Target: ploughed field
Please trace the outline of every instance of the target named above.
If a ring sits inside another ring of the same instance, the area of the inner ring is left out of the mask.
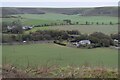
[[[50,43],[45,43],[41,44],[36,44],[18,45],[3,45],[3,55],[2,53],[3,59],[3,64],[7,64],[7,63],[15,65],[21,68],[24,68],[29,65],[29,66],[33,67],[40,66],[50,66],[55,65],[66,66],[70,65],[79,66],[85,65],[92,66],[103,66],[113,68],[117,68],[118,62],[118,50],[107,48],[103,48],[85,49],[73,48],[62,46],[56,44]]]

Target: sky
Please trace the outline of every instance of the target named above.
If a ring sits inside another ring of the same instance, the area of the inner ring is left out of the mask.
[[[120,0],[1,0],[1,2],[118,2]]]
[[[119,0],[1,0],[0,7],[53,7],[58,8],[56,7],[60,8],[59,7],[61,8],[64,7],[62,8],[67,7],[95,7],[110,6],[118,6],[118,4]]]

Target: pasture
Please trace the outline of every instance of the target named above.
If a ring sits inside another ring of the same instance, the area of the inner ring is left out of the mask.
[[[97,31],[98,32],[102,32],[109,35],[109,34],[113,33],[117,33],[118,31],[118,25],[96,25],[96,21],[97,22],[100,24],[104,23],[105,24],[109,24],[110,22],[115,23],[119,22],[118,21],[118,18],[117,17],[107,16],[89,16],[73,15],[60,14],[56,13],[48,13],[44,14],[23,14],[11,15],[14,16],[20,16],[22,17],[12,18],[3,18],[2,20],[3,22],[7,22],[9,23],[13,21],[15,21],[19,19],[22,23],[24,25],[35,25],[46,24],[57,23],[61,23],[64,21],[62,20],[69,19],[74,23],[75,22],[79,22],[79,24],[84,24],[87,22],[85,21],[92,22],[93,22],[93,25],[70,25],[56,26],[40,27],[35,28],[29,31],[33,32],[39,29],[42,30],[50,29],[57,30],[55,29],[62,30],[78,30],[82,33],[86,33],[89,34]],[[29,32],[24,32],[27,33]]]
[[[2,45],[0,45],[0,67],[2,63]]]
[[[41,27],[36,27],[31,30],[25,32],[25,33],[34,32],[38,30],[77,30],[81,32],[82,33],[90,34],[91,33],[96,32],[100,32],[104,33],[108,35],[116,33],[118,33],[118,26],[116,25],[66,25],[62,26],[55,26]]]
[[[30,44],[28,45],[3,45],[3,63],[10,63],[16,65],[20,67],[26,67],[28,64],[29,62],[29,65],[34,67],[40,65],[57,65],[64,66],[69,65],[80,66],[86,64],[92,65],[95,66],[102,66],[113,67],[117,67],[118,63],[118,54],[117,50],[106,48],[85,49],[82,49],[72,48],[60,46],[53,44]],[[40,27],[36,27],[29,31],[24,32],[26,33],[33,32],[37,30],[77,30],[83,33],[89,34],[95,32],[102,32],[109,35],[112,33],[117,33],[118,31],[118,25],[97,25],[96,24],[96,22],[100,23],[109,24],[110,22],[115,23],[119,22],[117,17],[107,16],[89,16],[73,15],[69,15],[53,13],[47,13],[45,14],[24,14],[12,15],[15,16],[19,16],[21,17],[13,18],[3,18],[2,21],[10,23],[10,22],[15,21],[19,19],[22,23],[24,25],[38,25],[43,24],[60,23],[64,20],[66,19],[70,19],[73,22],[79,22],[79,24],[84,24],[87,22],[85,21],[91,22],[96,25],[94,25],[70,25],[56,26]]]
[[[32,67],[43,65],[49,65],[47,66],[54,65],[66,66],[70,65],[79,66],[83,65],[100,66],[111,67],[109,68],[114,67],[116,68],[118,64],[118,50],[111,49],[107,48],[101,48],[87,49],[83,49],[73,48],[62,46],[56,44],[50,43],[46,43],[48,44],[42,43],[44,44],[37,44],[19,45],[3,45],[3,63],[6,64],[6,63],[13,64],[19,67],[23,68],[27,66],[28,65]]]
[[[118,18],[117,17],[107,16],[88,16],[74,15],[59,14],[57,13],[47,13],[45,14],[25,14],[11,15],[14,16],[21,16],[21,18],[20,17],[18,18],[2,18],[2,21],[5,22],[11,22],[19,19],[20,20],[21,20],[22,24],[25,25],[34,25],[45,24],[56,23],[60,23],[63,21],[61,20],[69,19],[73,22],[79,22],[81,24],[85,24],[87,20],[89,22],[94,22],[95,25],[97,21],[98,22],[100,23],[104,22],[104,24],[109,24],[111,20],[112,23],[117,23],[118,22]]]

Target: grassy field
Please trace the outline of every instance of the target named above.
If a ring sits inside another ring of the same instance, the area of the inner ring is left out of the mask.
[[[21,19],[20,17],[18,18],[3,18],[2,20],[3,22],[7,22],[10,23],[10,22],[18,20],[18,19],[21,20],[22,24],[25,25],[32,25],[47,24],[56,23],[54,22],[60,23],[63,21],[61,20],[67,19],[71,19],[73,23],[74,22],[79,22],[81,24],[85,24],[87,20],[89,22],[94,22],[94,24],[96,24],[96,22],[99,22],[101,24],[103,21],[105,24],[109,24],[111,20],[112,23],[116,23],[118,22],[118,18],[117,17],[105,16],[88,16],[72,15],[59,14],[55,13],[47,13],[45,14],[23,14],[13,15],[16,16],[21,16]],[[42,28],[40,27],[32,29],[31,32],[35,31],[39,29],[41,30],[52,29],[57,30],[55,29],[64,30],[78,30],[82,33],[92,33],[97,31],[98,32],[102,32],[107,34],[116,33],[118,32],[118,25],[72,25],[70,26],[56,26],[42,27]],[[28,33],[27,31],[26,33]]]
[[[74,22],[78,22],[84,24],[86,21],[91,22],[95,22],[93,23],[99,22],[100,23],[104,22],[105,24],[109,24],[110,22],[110,21],[114,23],[117,23],[118,22],[118,18],[117,17],[107,16],[87,16],[73,15],[58,14],[56,13],[48,13],[44,14],[38,14],[40,15],[36,14],[19,14],[14,16],[20,16],[23,18],[3,18],[2,20],[5,22],[10,22],[14,21],[18,19],[20,19],[23,25],[31,25],[46,24],[44,23],[48,24],[54,22],[52,23],[59,22],[59,24],[62,20],[67,19],[71,19],[73,23]]]
[[[28,62],[31,66],[43,65],[47,65],[45,64],[52,65],[62,65],[60,66],[72,65],[81,66],[79,65],[89,64],[97,66],[102,65],[109,67],[117,67],[118,55],[118,54],[117,50],[106,48],[87,49],[81,49],[65,47],[60,46],[53,44],[32,44],[28,45],[13,45],[7,46],[9,45],[3,46],[3,62],[6,63],[11,63],[18,66],[23,67],[27,66]],[[116,23],[118,22],[118,18],[117,17],[103,16],[87,16],[73,15],[69,15],[53,13],[48,13],[44,14],[39,14],[41,15],[33,14],[20,14],[16,16],[21,16],[21,18],[3,18],[2,20],[5,22],[11,22],[20,19],[23,25],[34,25],[54,23],[56,22],[60,23],[62,20],[67,19],[71,19],[73,23],[74,22],[80,22],[78,23],[83,24],[87,21],[90,22],[94,22],[94,23],[98,22],[100,23],[104,22],[105,24],[109,24],[110,20],[112,23]],[[41,30],[50,30],[50,29],[54,30],[58,29],[59,30],[78,30],[82,33],[86,33],[89,34],[95,32],[102,32],[106,34],[117,33],[118,31],[118,26],[116,25],[68,25],[70,26],[64,25],[66,26],[58,26],[40,27],[36,27],[31,30],[30,31],[33,32],[40,29]],[[28,33],[29,31],[28,31],[24,33]]]
[[[114,33],[118,33],[118,26],[116,25],[66,25],[64,26],[55,26],[41,27],[36,27],[29,31],[24,32],[26,33],[33,32],[37,30],[77,30],[81,32],[81,33],[85,33],[89,34],[95,32],[101,32],[109,35]]]
[[[2,45],[0,45],[0,66],[2,63]]]
[[[50,43],[46,44],[38,44],[20,45],[4,45],[3,48],[3,63],[11,63],[19,67],[23,68],[27,66],[28,64],[33,67],[40,65],[42,65],[42,66],[47,64],[48,65],[58,65],[63,66],[72,65],[77,66],[84,65],[88,64],[86,65],[99,66],[103,66],[101,65],[108,67],[117,67],[118,63],[118,51],[113,49],[105,48],[87,49],[81,49],[75,48],[65,47]]]

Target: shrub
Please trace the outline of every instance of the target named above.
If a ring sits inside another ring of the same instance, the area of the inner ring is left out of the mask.
[[[100,78],[104,80],[104,78],[108,78],[108,79],[105,80],[109,80],[109,78],[115,78],[117,78],[114,80],[117,80],[118,76],[118,72],[117,69],[113,69],[102,67],[92,67],[86,66],[78,67],[68,66],[62,67],[54,65],[52,66],[40,66],[36,68],[27,67],[26,69],[20,69],[12,65],[13,66],[5,65],[2,67],[3,77],[4,78],[39,78],[48,77],[63,78],[98,78],[96,79]]]
[[[54,43],[64,46],[66,46],[66,44],[62,42],[58,41],[54,41]]]

